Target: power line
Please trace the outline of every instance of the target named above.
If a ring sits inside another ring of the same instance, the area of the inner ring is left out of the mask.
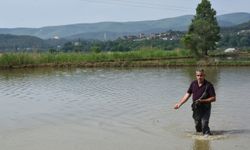
[[[162,7],[168,7],[182,9],[189,9],[189,10],[193,8],[191,8],[185,7],[173,5],[166,4],[168,5],[160,3],[154,3],[156,2],[152,3],[146,2],[139,1],[141,2],[136,1],[136,2],[128,0],[114,0],[117,1],[121,1],[133,3],[144,4],[152,6],[152,5],[157,6],[162,6],[160,7],[164,6]]]
[[[127,0],[104,0],[106,1],[100,0],[80,0],[83,1],[90,3],[93,3],[109,5],[111,4],[112,5],[126,6],[130,6],[140,8],[144,8],[157,9],[172,10],[177,11],[175,10],[181,11],[185,11],[194,10],[190,8],[188,8],[175,6],[167,5],[163,5],[155,3],[139,2],[135,2]]]

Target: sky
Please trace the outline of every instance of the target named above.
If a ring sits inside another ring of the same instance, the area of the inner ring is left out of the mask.
[[[79,23],[92,23],[108,21],[123,22],[132,21],[155,20],[180,16],[185,15],[195,14],[195,9],[202,0],[0,0],[0,28],[30,27],[35,28],[47,26],[51,26],[72,24]],[[218,15],[236,12],[246,12],[250,13],[250,0],[210,0],[212,7],[216,10]]]

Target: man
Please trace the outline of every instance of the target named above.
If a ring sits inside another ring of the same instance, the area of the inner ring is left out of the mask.
[[[205,135],[211,135],[210,129],[209,126],[209,120],[211,112],[211,103],[216,101],[216,96],[214,88],[212,84],[206,80],[205,79],[205,73],[203,69],[201,69],[196,71],[196,80],[195,80],[191,83],[189,88],[184,96],[174,107],[174,109],[179,109],[189,98],[192,94],[193,103],[192,106],[193,114],[193,118],[195,122],[196,133],[197,132],[202,132],[204,136]]]

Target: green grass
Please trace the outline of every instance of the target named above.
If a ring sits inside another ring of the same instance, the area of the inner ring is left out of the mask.
[[[93,62],[99,62],[120,61],[132,61],[137,60],[158,59],[168,58],[179,57],[186,57],[190,56],[190,53],[183,50],[181,51],[174,51],[152,50],[139,50],[141,51],[119,52],[113,52],[91,53],[74,53],[76,52],[68,53],[4,53],[0,58],[0,66],[11,66],[28,65],[49,64],[71,63]]]
[[[141,50],[138,50],[126,52],[112,52],[90,53],[79,53],[75,52],[69,53],[3,53],[0,57],[0,67],[3,68],[19,67],[40,66],[62,66],[67,65],[94,66],[99,66],[97,67],[106,66],[139,66],[137,67],[144,66],[174,66],[197,65],[250,65],[250,61],[244,61],[238,60],[240,61],[228,60],[226,61],[222,60],[214,62],[212,58],[211,61],[201,61],[193,58],[190,52],[186,50],[176,50],[172,51],[156,50],[150,50],[145,49]]]

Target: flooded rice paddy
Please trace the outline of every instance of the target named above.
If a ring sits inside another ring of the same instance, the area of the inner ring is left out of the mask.
[[[210,127],[214,135],[208,138],[195,134],[191,108],[191,99],[177,111],[173,109],[174,104],[184,95],[190,83],[194,78],[194,74],[195,68],[185,67],[181,68],[171,68],[95,69],[72,68],[70,69],[34,69],[0,70],[0,143],[1,149],[8,150],[80,150],[84,149],[99,150],[153,150],[151,149],[160,150],[178,150],[182,149],[193,150],[242,150],[249,149],[250,145],[250,116],[250,67],[205,68],[207,75],[207,79],[213,83],[215,87],[217,96],[217,100],[212,107],[212,113],[210,121]]]

